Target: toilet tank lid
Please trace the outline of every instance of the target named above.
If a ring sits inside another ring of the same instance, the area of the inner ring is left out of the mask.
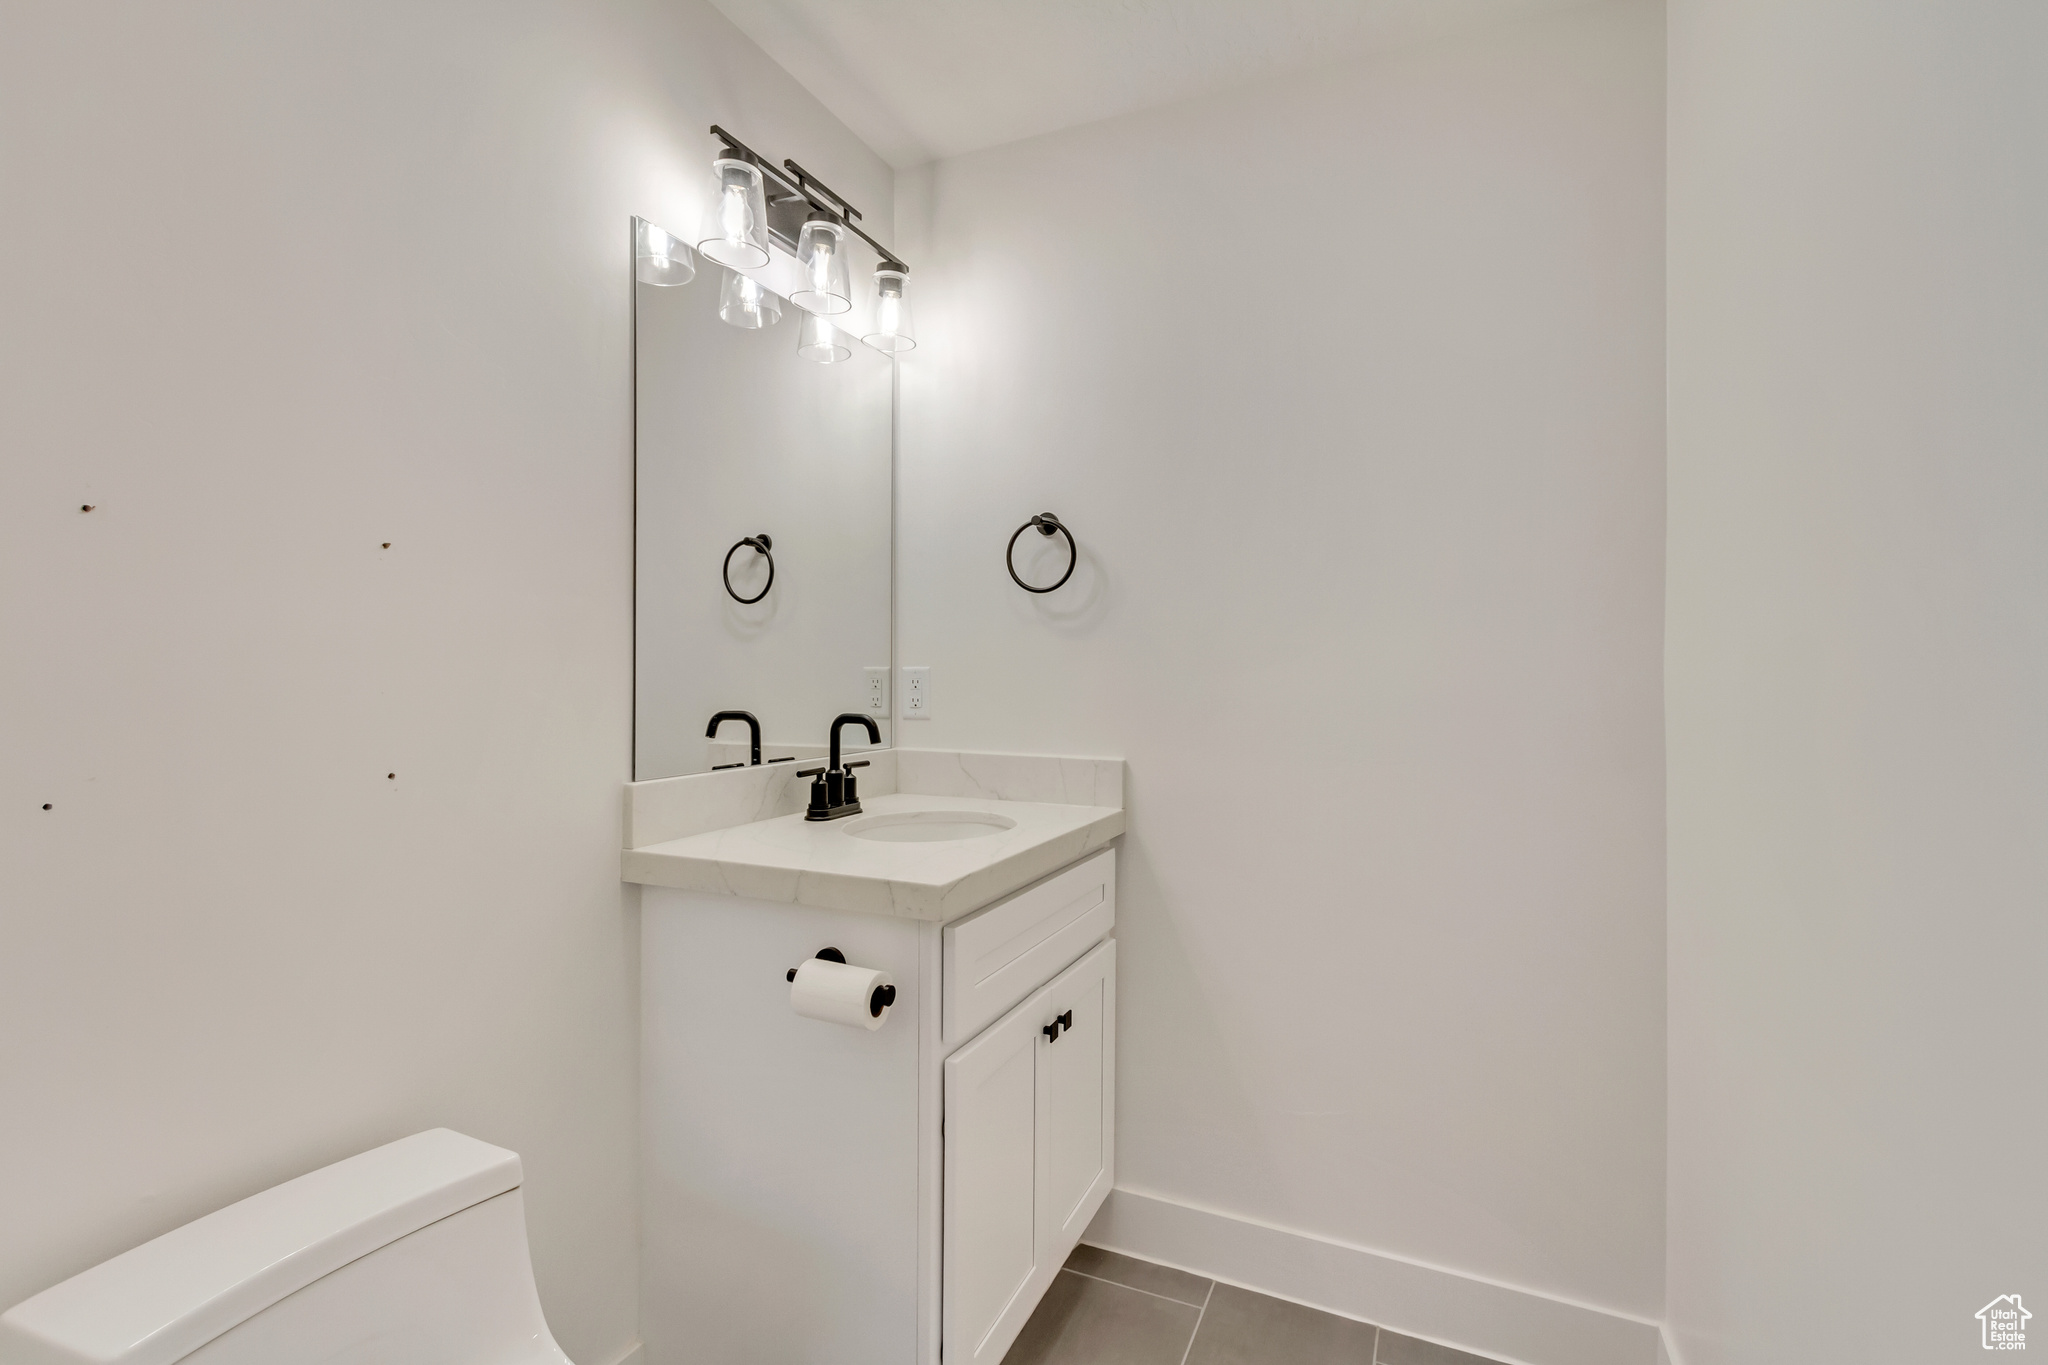
[[[334,1270],[426,1226],[521,1184],[519,1155],[447,1129],[434,1129],[361,1153],[242,1200],[130,1250],[26,1300],[0,1317],[0,1360],[9,1365],[169,1365],[236,1325]]]

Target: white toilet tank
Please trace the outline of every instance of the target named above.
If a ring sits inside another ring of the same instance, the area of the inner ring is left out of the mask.
[[[0,1365],[493,1365],[571,1365],[547,1330],[535,1291],[526,1238],[517,1154],[438,1128],[360,1154],[234,1204],[83,1272],[0,1315]]]

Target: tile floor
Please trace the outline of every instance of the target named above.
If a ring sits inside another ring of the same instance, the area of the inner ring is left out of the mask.
[[[1141,1260],[1083,1245],[1076,1249],[1007,1354],[1003,1365],[1495,1365],[1483,1358]]]

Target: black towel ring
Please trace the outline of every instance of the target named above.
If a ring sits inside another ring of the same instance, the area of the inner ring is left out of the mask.
[[[1039,594],[1049,593],[1064,585],[1073,573],[1078,561],[1078,551],[1073,536],[1055,514],[1046,512],[1034,516],[1014,532],[1006,549],[1006,566],[1012,579],[1027,592]],[[1069,547],[1070,561],[1065,571],[1056,582],[1046,587],[1035,587],[1023,581],[1014,567],[1014,547],[1019,537],[1027,530],[1035,528],[1047,538],[1057,533],[1065,536]]]
[[[775,571],[771,550],[773,541],[766,532],[756,536],[743,537],[728,550],[722,570],[725,587],[729,595],[742,604],[752,604],[761,601],[772,587]],[[752,597],[743,597],[734,589],[729,574],[731,557],[743,547],[750,547],[768,561],[768,579],[759,593]]]

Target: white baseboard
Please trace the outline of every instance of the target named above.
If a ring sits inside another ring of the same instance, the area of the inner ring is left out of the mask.
[[[628,1343],[619,1354],[611,1358],[605,1365],[644,1365],[643,1343],[636,1339]]]
[[[1384,1253],[1175,1201],[1160,1195],[1118,1187],[1083,1237],[1085,1242],[1345,1316],[1374,1323],[1408,1335],[1520,1365],[1654,1365],[1665,1350],[1659,1324],[1398,1258]]]

